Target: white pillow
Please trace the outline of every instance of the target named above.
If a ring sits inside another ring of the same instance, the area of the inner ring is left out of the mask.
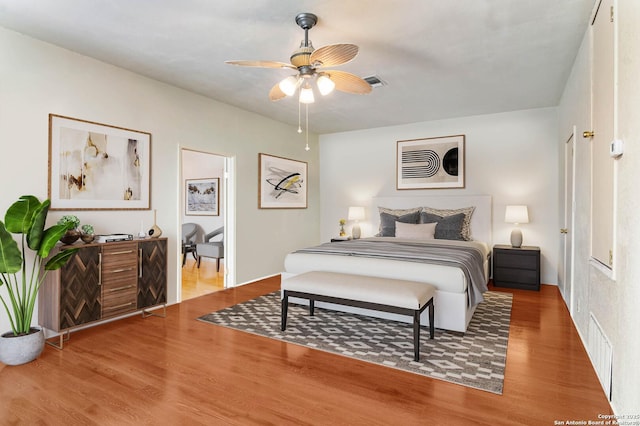
[[[437,223],[416,224],[406,223],[396,221],[395,237],[399,238],[427,240],[428,239],[434,239],[435,230]]]

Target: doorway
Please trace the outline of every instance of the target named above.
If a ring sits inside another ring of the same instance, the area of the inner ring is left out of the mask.
[[[182,231],[186,229],[191,236],[181,243],[181,250],[179,250],[180,276],[178,294],[178,300],[185,300],[218,291],[233,285],[233,263],[232,254],[233,238],[229,218],[234,216],[232,212],[234,207],[232,189],[229,183],[229,168],[233,164],[231,159],[222,155],[185,148],[180,148],[181,173],[180,180],[181,205],[180,220],[180,237],[184,239]],[[198,244],[207,243],[214,243],[208,246],[200,246],[201,253],[197,253]],[[217,230],[218,234],[207,240],[207,235]]]

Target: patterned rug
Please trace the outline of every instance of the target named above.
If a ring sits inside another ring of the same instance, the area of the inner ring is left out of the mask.
[[[249,301],[200,317],[199,320],[267,337],[333,353],[495,393],[502,394],[512,299],[512,294],[496,292],[485,292],[485,301],[478,306],[466,333],[436,329],[434,341],[429,339],[428,327],[422,327],[420,342],[420,362],[413,360],[413,337],[412,324],[317,308],[313,317],[308,315],[308,307],[290,303],[286,332],[280,331],[280,292],[276,291]]]

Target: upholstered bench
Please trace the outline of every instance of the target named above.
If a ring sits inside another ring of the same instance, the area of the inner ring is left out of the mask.
[[[434,308],[433,299],[435,292],[435,287],[425,283],[410,281],[322,271],[310,271],[282,280],[281,285],[282,294],[281,317],[281,330],[286,331],[289,297],[297,297],[309,300],[309,314],[314,316],[314,301],[320,301],[399,314],[413,316],[414,360],[419,361],[420,314],[429,306],[430,338],[434,339]]]

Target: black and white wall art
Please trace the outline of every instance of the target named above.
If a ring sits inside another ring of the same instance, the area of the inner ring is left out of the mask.
[[[465,135],[460,135],[448,136],[397,141],[397,189],[401,190],[410,189],[463,188],[465,184],[464,175],[464,151]]]

